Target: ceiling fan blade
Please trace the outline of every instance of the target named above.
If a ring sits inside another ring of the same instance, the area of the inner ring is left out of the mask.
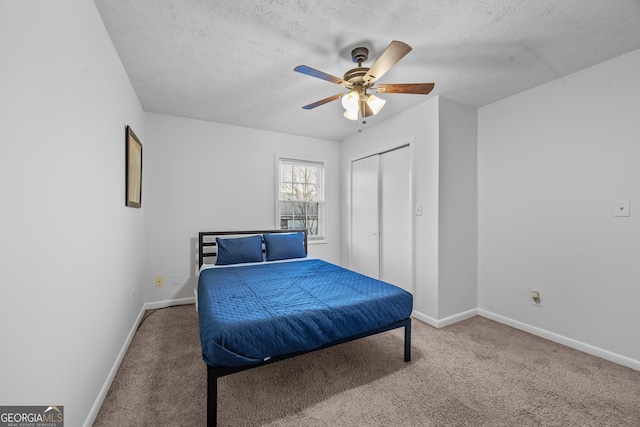
[[[344,95],[342,94],[337,94],[332,96],[302,107],[304,109],[312,109],[319,106],[338,99],[342,97]]]
[[[408,53],[413,49],[410,46],[402,42],[393,40],[389,45],[366,73],[363,80],[368,83],[372,83],[379,78]]]
[[[342,79],[312,68],[304,65],[301,65],[294,68],[294,72],[295,71],[314,77],[322,79],[336,84],[343,85],[343,86],[348,83]]]
[[[392,93],[415,94],[428,94],[432,91],[434,87],[434,83],[413,83],[409,84],[379,84],[376,89],[378,93]]]

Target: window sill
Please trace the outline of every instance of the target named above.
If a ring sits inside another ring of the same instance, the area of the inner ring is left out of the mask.
[[[326,244],[328,244],[327,240],[324,238],[320,238],[322,239],[313,239],[315,240],[308,239],[307,241],[307,245]]]

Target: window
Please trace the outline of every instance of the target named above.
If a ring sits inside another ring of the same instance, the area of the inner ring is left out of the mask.
[[[279,185],[276,215],[280,229],[307,229],[309,240],[318,240],[324,238],[324,220],[323,216],[324,206],[323,188],[324,180],[324,163],[320,162],[278,158],[278,185]]]

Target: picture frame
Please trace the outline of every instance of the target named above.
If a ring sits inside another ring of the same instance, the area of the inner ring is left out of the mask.
[[[142,144],[133,131],[130,126],[126,126],[126,206],[137,208],[141,208],[142,204],[141,198],[142,192]]]

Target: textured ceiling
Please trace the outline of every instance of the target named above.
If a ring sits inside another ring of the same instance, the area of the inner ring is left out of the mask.
[[[388,101],[380,114],[368,118],[366,128],[438,95],[475,107],[484,105],[617,56],[640,48],[640,0],[487,0],[483,1],[325,0],[94,0],[145,111],[206,120],[254,128],[335,140],[341,140],[357,132],[360,124],[344,119],[340,101],[335,101],[310,110],[303,110],[301,106],[347,91],[335,84],[294,72],[293,67],[303,64],[341,78],[347,70],[354,67],[350,53],[357,45],[369,48],[369,60],[362,66],[370,66],[392,40],[401,40],[414,49],[380,79],[378,83],[436,82],[431,95],[385,94],[380,96]]]

